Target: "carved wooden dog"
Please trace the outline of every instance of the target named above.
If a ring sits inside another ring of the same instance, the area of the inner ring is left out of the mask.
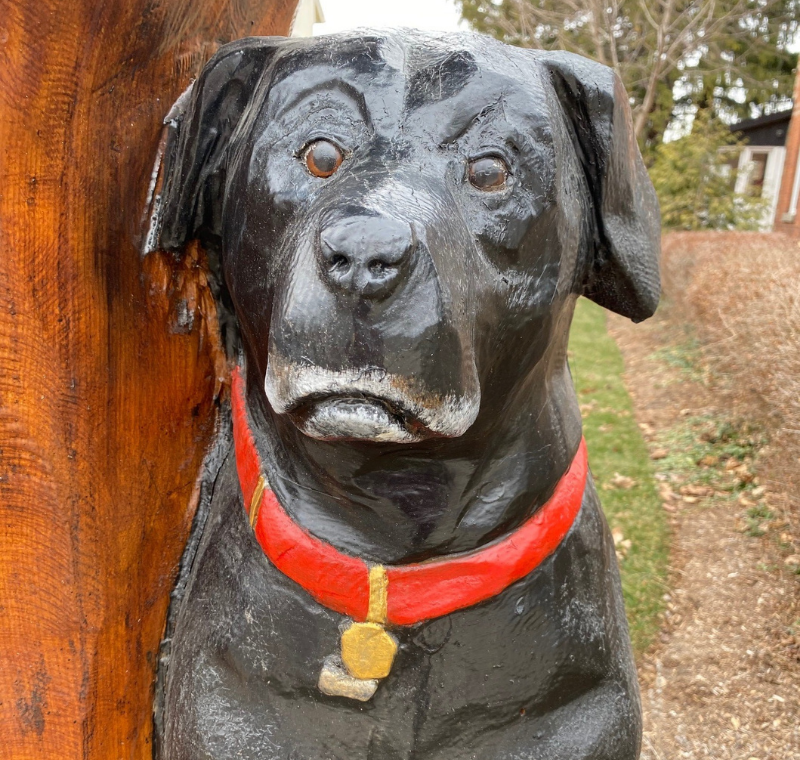
[[[659,212],[631,130],[626,93],[611,69],[572,55],[526,51],[472,34],[432,35],[400,30],[299,40],[249,38],[222,48],[172,114],[157,241],[170,250],[200,238],[217,274],[224,329],[237,364],[232,395],[234,445],[224,450],[198,543],[187,556],[184,591],[176,597],[170,658],[162,673],[159,756],[165,760],[256,758],[310,760],[625,759],[638,757],[640,734],[638,694],[613,547],[586,464],[579,411],[566,360],[569,323],[579,294],[638,322],[654,313],[659,295]]]

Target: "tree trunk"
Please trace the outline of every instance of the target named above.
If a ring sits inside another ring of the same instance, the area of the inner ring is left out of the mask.
[[[214,402],[220,367],[213,305],[196,255],[179,265],[166,255],[142,261],[139,252],[148,188],[165,112],[221,42],[252,34],[286,34],[297,0],[0,0],[0,653],[0,757],[16,760],[150,758],[153,686],[158,651],[171,589],[195,507],[197,473],[214,428]]]

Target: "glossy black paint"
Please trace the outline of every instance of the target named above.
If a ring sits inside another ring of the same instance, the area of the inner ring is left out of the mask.
[[[473,549],[515,528],[545,502],[577,450],[582,424],[565,357],[574,301],[581,293],[638,322],[653,313],[658,301],[658,205],[631,133],[626,94],[612,70],[572,55],[519,50],[475,34],[434,35],[403,31],[330,36],[311,40],[251,39],[223,47],[173,115],[159,232],[161,246],[176,249],[199,237],[215,262],[231,345],[240,345],[246,371],[247,402],[271,486],[293,518],[315,535],[370,562],[399,563]],[[170,760],[205,758],[447,758],[635,759],[640,735],[638,697],[613,547],[591,482],[577,523],[556,553],[540,568],[489,603],[397,633],[403,648],[391,675],[367,705],[321,695],[315,686],[323,658],[336,651],[341,617],[321,607],[269,565],[248,529],[230,454],[215,484],[208,517],[178,611],[164,698],[161,757]],[[308,161],[309,150],[319,150],[322,177]],[[321,141],[331,143],[343,156],[337,164]]]

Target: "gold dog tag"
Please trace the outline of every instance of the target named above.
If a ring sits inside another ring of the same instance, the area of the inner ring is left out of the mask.
[[[355,678],[364,680],[385,678],[390,672],[398,647],[397,640],[385,630],[388,604],[388,578],[384,566],[379,565],[369,568],[369,605],[366,623],[352,623],[343,633],[341,639],[341,653],[342,661],[348,672]]]
[[[369,622],[363,623],[353,623],[341,636],[341,652],[342,660],[349,673],[354,677],[360,679],[382,679],[389,675],[397,649],[397,644],[394,638],[381,625]]]

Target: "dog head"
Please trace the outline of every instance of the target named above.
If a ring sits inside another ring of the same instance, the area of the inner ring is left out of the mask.
[[[173,250],[198,237],[219,266],[223,300],[235,313],[252,388],[254,372],[272,410],[314,439],[405,443],[464,436],[480,416],[488,421],[507,412],[507,399],[530,383],[532,372],[545,385],[550,372],[563,371],[571,308],[580,293],[638,322],[652,314],[659,300],[659,216],[657,202],[634,139],[626,93],[611,69],[573,55],[520,50],[479,35],[400,31],[308,39],[255,38],[221,48],[172,115],[158,230],[159,247]]]

